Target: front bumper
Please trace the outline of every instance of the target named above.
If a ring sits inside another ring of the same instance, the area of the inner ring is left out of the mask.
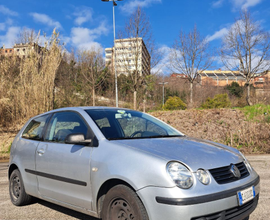
[[[150,220],[198,220],[216,219],[221,220],[229,219],[234,220],[242,220],[253,212],[258,203],[260,189],[259,178],[258,176],[255,180],[249,183],[233,189],[223,191],[218,193],[190,198],[173,198],[173,196],[168,197],[168,195],[177,195],[178,188],[167,188],[149,187],[142,189],[137,192],[139,196],[142,200],[148,213]],[[251,186],[255,186],[256,197],[253,200],[241,206],[238,205],[237,192]]]

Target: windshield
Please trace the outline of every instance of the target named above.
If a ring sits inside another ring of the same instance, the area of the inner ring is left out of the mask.
[[[130,110],[108,109],[93,109],[91,110],[86,110],[86,111],[94,121],[97,125],[105,137],[110,140],[128,139],[149,138],[169,137],[173,137],[184,136],[181,133],[162,122],[153,117],[148,115],[141,112]]]

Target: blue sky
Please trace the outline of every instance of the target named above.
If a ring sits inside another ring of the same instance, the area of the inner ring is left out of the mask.
[[[112,2],[103,2],[100,0],[47,0],[43,1],[37,0],[14,0],[6,1],[0,0],[0,46],[12,47],[20,31],[24,28],[32,29],[50,35],[55,27],[60,33],[60,38],[65,42],[68,49],[72,48],[77,49],[81,48],[86,49],[92,46],[98,46],[104,48],[113,46],[112,7]],[[201,34],[208,38],[213,47],[219,47],[221,42],[222,37],[234,22],[241,9],[248,8],[255,20],[259,21],[265,30],[270,31],[270,0],[162,0],[124,0],[119,2],[116,8],[116,31],[124,28],[125,23],[134,9],[140,5],[148,16],[153,30],[153,34],[158,47],[167,50],[171,47],[178,35],[180,30],[187,32],[191,30],[196,25]]]

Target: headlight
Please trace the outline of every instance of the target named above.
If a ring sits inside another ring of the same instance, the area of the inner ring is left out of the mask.
[[[243,154],[243,152],[242,154],[239,150],[239,152],[243,159],[245,164],[250,171],[254,170],[253,169],[252,167],[246,158]]]
[[[177,186],[181,188],[186,189],[190,188],[193,184],[193,180],[192,173],[183,165],[177,162],[169,162],[167,166],[167,171],[170,176]]]
[[[210,178],[208,174],[205,170],[201,169],[199,169],[196,173],[197,177],[201,183],[205,184],[203,185],[208,185],[210,182]]]

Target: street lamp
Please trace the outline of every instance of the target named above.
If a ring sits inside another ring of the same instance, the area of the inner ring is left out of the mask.
[[[107,2],[112,2],[113,4],[113,22],[114,38],[114,51],[113,49],[114,57],[114,64],[113,62],[115,77],[115,87],[116,103],[116,107],[118,107],[118,90],[117,79],[116,64],[116,50],[115,46],[116,48],[115,39],[115,12],[114,7],[117,6],[117,1],[123,1],[121,0],[102,0],[100,1]]]
[[[163,85],[163,107],[164,105],[164,92],[165,94],[164,90],[165,84],[168,84],[168,82],[164,82],[164,80],[163,78],[163,82],[162,82],[158,84]]]

